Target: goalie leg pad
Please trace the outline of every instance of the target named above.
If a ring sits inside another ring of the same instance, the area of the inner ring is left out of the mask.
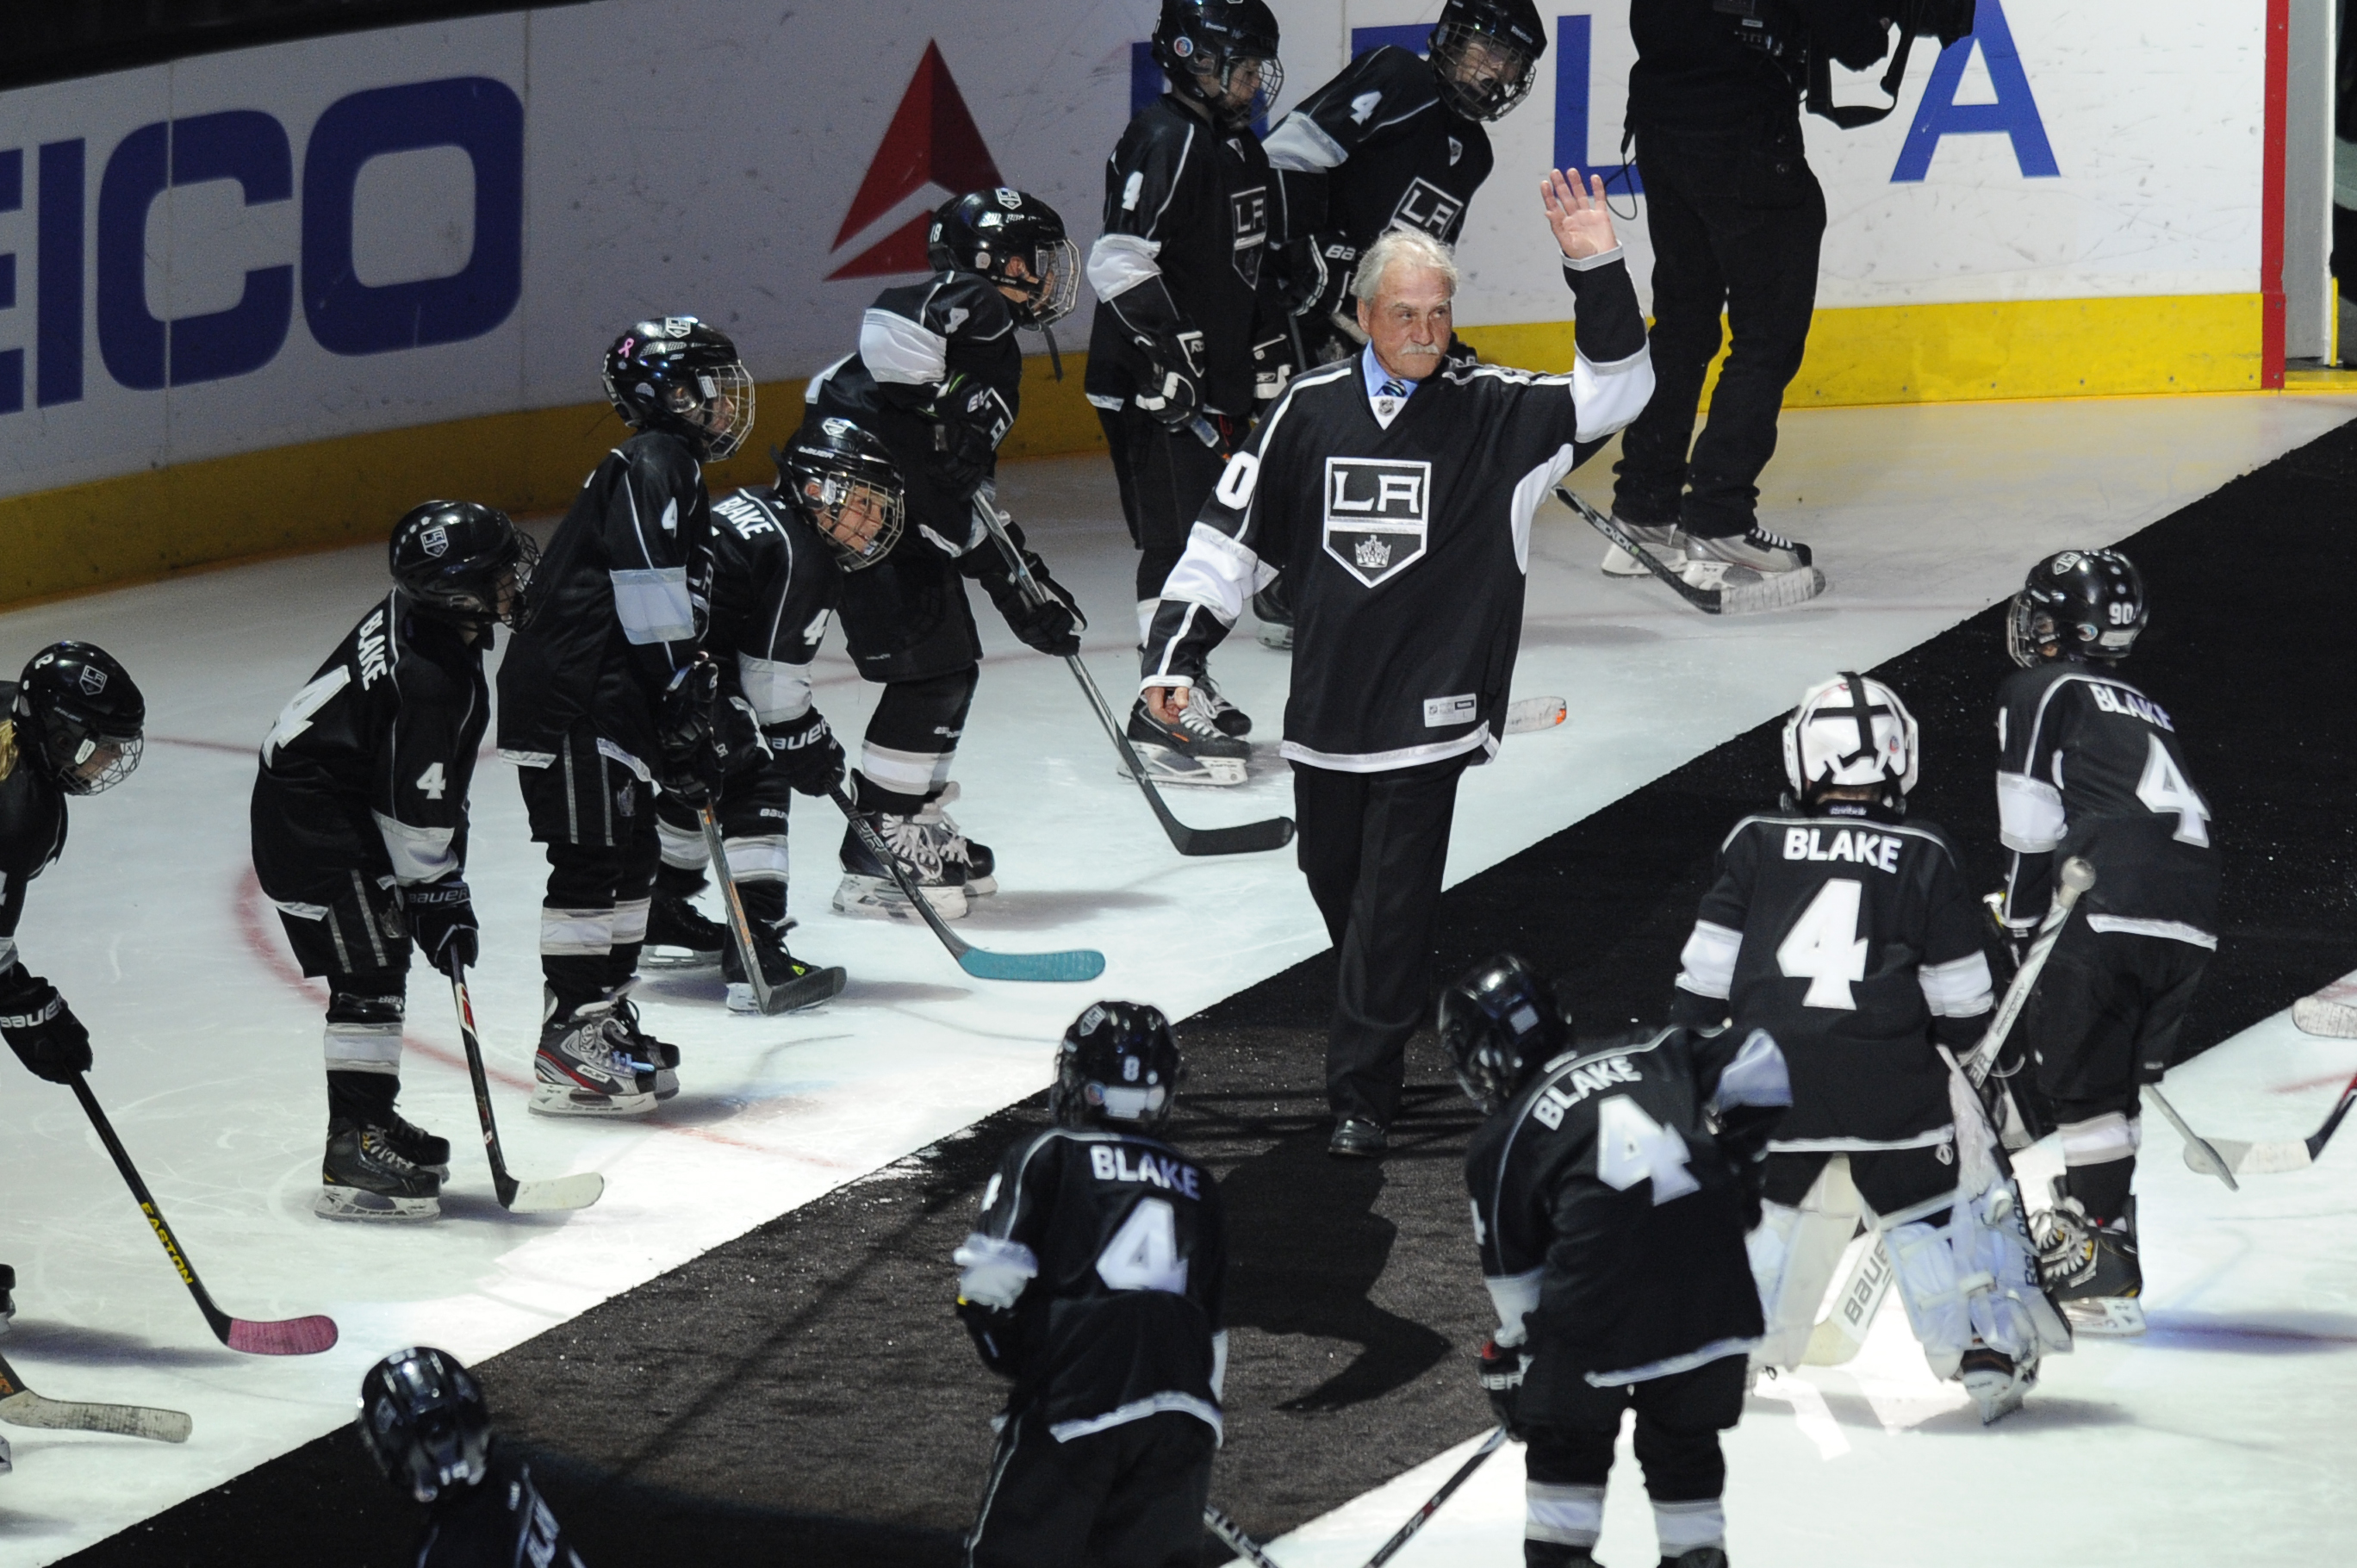
[[[1934,1375],[1943,1380],[1955,1377],[1964,1351],[1971,1347],[1975,1332],[1971,1300],[1975,1294],[1986,1294],[1993,1281],[1987,1273],[1963,1269],[1950,1243],[1948,1229],[1916,1220],[1892,1227],[1884,1233],[1883,1241],[1891,1257],[1902,1302],[1912,1327]]]
[[[1949,1230],[1961,1269],[1988,1275],[1991,1284],[1970,1302],[1974,1331],[1984,1343],[2027,1366],[2043,1351],[2067,1352],[2072,1346],[2070,1326],[2042,1290],[2035,1250],[2017,1187],[2006,1178],[1957,1207]]]
[[[1747,1248],[1766,1326],[1761,1345],[1752,1357],[1754,1367],[1795,1368],[1803,1363],[1827,1289],[1857,1227],[1860,1209],[1846,1155],[1831,1157],[1798,1207],[1765,1201],[1760,1224],[1747,1238]],[[1770,1155],[1770,1184],[1777,1164],[1806,1156]]]

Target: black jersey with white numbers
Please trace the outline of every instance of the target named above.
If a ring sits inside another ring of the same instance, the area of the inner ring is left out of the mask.
[[[1396,225],[1420,230],[1452,246],[1458,239],[1470,201],[1493,169],[1493,153],[1485,128],[1451,112],[1440,94],[1435,70],[1426,59],[1396,46],[1385,46],[1360,56],[1286,116],[1262,144],[1278,176],[1282,239],[1332,235],[1360,253],[1383,231]]]
[[[1702,1026],[1732,1016],[1734,1035],[1765,1028],[1785,1056],[1794,1099],[1771,1147],[1795,1150],[1851,1150],[1934,1145],[1953,1134],[1948,1069],[1934,1047],[1943,1044],[1962,1058],[1979,1041],[1994,1004],[1992,978],[1980,941],[1981,915],[1946,836],[1930,823],[1886,822],[1863,807],[1851,814],[1752,816],[1738,823],[1721,846],[1717,880],[1704,899],[1677,977],[1677,1017]]]
[[[802,718],[813,705],[812,665],[840,593],[842,575],[831,548],[803,515],[770,485],[741,489],[713,507],[711,607],[705,646],[721,666],[725,691],[746,698],[764,729]]]
[[[450,622],[420,614],[397,589],[370,609],[285,706],[261,746],[251,810],[254,867],[265,894],[283,904],[328,903],[355,870],[389,873],[404,886],[434,882],[464,871],[470,779],[490,711],[482,662],[493,634],[487,628],[470,644]]]
[[[65,795],[26,753],[27,746],[39,744],[38,732],[18,731],[16,720],[0,716],[0,975],[5,975],[16,965],[16,937],[30,882],[58,859],[67,839],[68,819]],[[18,683],[0,681],[0,715],[12,710]]]
[[[1576,369],[1556,376],[1453,360],[1422,381],[1405,402],[1370,392],[1361,356],[1297,376],[1223,474],[1164,586],[1142,658],[1144,685],[1190,685],[1254,593],[1283,571],[1293,600],[1295,649],[1282,753],[1290,760],[1343,771],[1372,772],[1496,752],[1518,647],[1533,516],[1557,479],[1642,410],[1653,387],[1645,328],[1626,268],[1617,252],[1565,268],[1577,304]]]
[[[451,1487],[429,1508],[415,1554],[415,1568],[586,1568],[583,1558],[534,1483],[528,1466],[494,1441],[483,1479],[470,1487]]]
[[[570,730],[584,725],[626,757],[642,779],[651,778],[657,756],[656,704],[675,673],[693,659],[700,634],[702,575],[708,571],[709,500],[699,464],[684,441],[663,432],[643,432],[613,449],[589,476],[533,573],[528,618],[513,638],[500,672],[498,746],[501,755],[524,767],[548,766]]]
[[[2215,949],[2220,872],[2210,805],[2193,783],[2172,715],[2108,665],[2057,660],[2012,673],[2001,688],[1998,720],[1999,762],[1996,779],[2001,843],[2011,853],[2003,916],[2017,930],[2032,928],[2050,906],[2057,857],[2084,856],[2098,874],[2095,885],[2081,900],[2091,929],[2163,937]]]
[[[1532,1377],[1576,1375],[1598,1387],[1663,1376],[1749,1348],[1763,1328],[1746,1252],[1738,1177],[1704,1123],[1704,1110],[1738,1043],[1735,1030],[1709,1038],[1672,1028],[1641,1044],[1561,1056],[1472,1137],[1466,1169],[1483,1272],[1504,1318],[1523,1310],[1534,1354]]]
[[[1135,116],[1108,160],[1102,233],[1089,253],[1088,278],[1100,301],[1092,326],[1084,391],[1097,406],[1117,410],[1131,394],[1146,361],[1138,338],[1167,344],[1189,334],[1200,334],[1194,358],[1206,406],[1237,416],[1254,411],[1253,346],[1283,332],[1268,307],[1263,275],[1274,210],[1274,177],[1261,145],[1247,131],[1216,128],[1198,111],[1168,93]]]
[[[1189,1412],[1219,1431],[1227,1242],[1221,1197],[1211,1173],[1157,1140],[1135,1133],[1055,1128],[1010,1148],[986,1190],[977,1230],[985,1237],[1028,1249],[1038,1270],[1017,1302],[1017,1386],[1009,1409],[1038,1412],[1060,1440],[1162,1412]]]

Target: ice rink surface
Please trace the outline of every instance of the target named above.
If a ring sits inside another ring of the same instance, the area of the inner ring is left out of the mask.
[[[1017,648],[977,596],[989,658],[958,768],[961,823],[996,850],[1004,888],[963,924],[968,940],[1000,950],[1097,946],[1110,964],[1096,986],[1021,986],[969,981],[922,929],[843,920],[827,912],[841,829],[826,802],[797,801],[796,952],[850,968],[850,989],[824,1009],[774,1021],[727,1015],[716,975],[653,975],[640,989],[649,1027],[684,1047],[681,1096],[640,1123],[549,1122],[523,1112],[538,1009],[537,907],[544,872],[509,768],[488,759],[476,777],[470,869],[486,944],[474,988],[511,1165],[524,1177],[596,1168],[609,1183],[597,1207],[572,1216],[509,1217],[490,1196],[446,986],[428,970],[414,975],[403,1109],[457,1145],[441,1224],[393,1230],[329,1224],[310,1214],[324,1123],[317,995],[297,979],[248,867],[246,810],[255,746],[282,705],[385,585],[376,548],[274,561],[0,616],[0,669],[63,635],[98,641],[124,660],[148,694],[150,748],[130,784],[75,808],[65,857],[32,889],[19,937],[27,966],[55,980],[93,1034],[93,1084],[215,1297],[240,1316],[332,1314],[344,1338],[328,1356],[274,1362],[215,1345],[69,1094],[9,1069],[0,1127],[0,1260],[16,1266],[20,1316],[0,1349],[44,1395],[177,1407],[196,1418],[186,1446],[10,1428],[16,1473],[0,1481],[0,1568],[50,1562],[349,1421],[361,1371],[388,1349],[422,1341],[484,1359],[1041,1088],[1055,1037],[1084,1001],[1127,994],[1182,1017],[1324,947],[1290,854],[1189,862],[1170,851],[1060,664]],[[1596,536],[1551,502],[1537,522],[1518,695],[1568,698],[1563,729],[1516,740],[1463,786],[1449,881],[1495,864],[1777,712],[1813,679],[1885,660],[2003,597],[2043,552],[2115,540],[2357,414],[2346,401],[2253,396],[1819,411],[1788,416],[1762,510],[1816,548],[1833,590],[1800,610],[1722,622],[1695,614],[1656,585],[1602,578]],[[2005,1430],[2005,1457],[1924,1466],[1908,1444],[1989,1443],[1885,1322],[1866,1359],[1755,1407],[1735,1439],[1734,1542],[1748,1561],[1829,1561],[1907,1522],[1911,1562],[1986,1560],[1971,1536],[2005,1485],[2026,1494],[2011,1515],[2038,1562],[2115,1556],[2101,1498],[2162,1471],[2138,1562],[2210,1561],[2310,1545],[2357,1473],[2320,1359],[2357,1353],[2357,1316],[2343,1316],[2357,1250],[2333,1165],[2232,1198],[2156,1160],[2147,1209],[2156,1331],[2140,1346],[2084,1348]],[[1133,562],[1102,457],[1010,467],[1001,495],[1092,617],[1089,662],[1116,702],[1135,687]],[[2244,1137],[2299,1125],[2316,1094],[2270,1092],[2357,1054],[2291,1042],[2272,1024],[2186,1069],[2181,1110]],[[1171,793],[1183,818],[1208,826],[1290,811],[1290,786],[1274,754],[1288,665],[1241,628],[1212,667],[1270,749],[1243,789]],[[1285,1563],[1358,1560],[1430,1486],[1417,1473],[1311,1527],[1278,1552]],[[1501,1455],[1400,1561],[1439,1563],[1460,1529],[1511,1552],[1516,1459]],[[819,697],[838,729],[856,735],[876,695],[829,647]],[[1825,1509],[1816,1466],[1907,1465],[1907,1488],[1843,1487],[1846,1510]],[[1634,1563],[1647,1526],[1633,1486],[1616,1495],[1604,1555]],[[1591,499],[1609,495],[1609,451],[1577,476]],[[2064,1446],[2106,1455],[2093,1470],[2042,1464]],[[1953,1550],[1917,1523],[1953,1518]]]

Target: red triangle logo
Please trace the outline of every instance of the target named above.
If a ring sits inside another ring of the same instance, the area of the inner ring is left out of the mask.
[[[1004,183],[936,42],[931,41],[875,155],[833,245],[837,250],[902,200],[931,184],[954,193]],[[928,217],[920,215],[831,274],[830,279],[928,270],[924,243]]]

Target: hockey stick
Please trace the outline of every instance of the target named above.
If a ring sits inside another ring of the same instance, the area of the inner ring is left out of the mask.
[[[1227,449],[1216,428],[1199,413],[1191,417],[1186,428],[1204,446],[1217,456],[1224,465],[1232,456]]]
[[[1514,701],[1509,704],[1504,723],[1504,733],[1508,736],[1545,731],[1562,725],[1567,716],[1567,703],[1562,697],[1534,697]]]
[[[273,1321],[256,1321],[233,1317],[220,1309],[205,1289],[81,1074],[75,1073],[70,1084],[139,1205],[142,1211],[219,1341],[234,1350],[259,1355],[309,1355],[327,1351],[338,1342],[336,1323],[323,1315]]]
[[[2212,1144],[2199,1136],[2171,1105],[2156,1084],[2147,1084],[2143,1090],[2183,1139],[2183,1157],[2188,1166],[2198,1173],[2218,1176],[2230,1190],[2239,1191],[2239,1185],[2232,1166]]]
[[[2314,1164],[2357,1100],[2357,1077],[2344,1087],[2334,1106],[2316,1133],[2305,1138],[2248,1142],[2220,1138],[2206,1140],[2209,1147],[2231,1171],[2239,1174],[2277,1174],[2304,1169]],[[2188,1166],[2212,1175],[2200,1162],[2190,1142],[2184,1148]]]
[[[484,1144],[499,1203],[510,1212],[536,1213],[572,1210],[588,1207],[601,1197],[605,1183],[602,1174],[582,1173],[547,1180],[518,1181],[508,1171],[496,1128],[489,1085],[463,971],[450,977],[452,991]]]
[[[1217,1509],[1207,1505],[1203,1511],[1203,1523],[1228,1549],[1255,1568],[1278,1568],[1277,1564],[1237,1523]]]
[[[699,822],[715,871],[721,885],[732,937],[744,972],[760,1013],[767,1016],[774,1014],[773,993],[760,962],[739,892],[727,863],[724,839],[707,801],[697,806]]]
[[[2026,1002],[2081,897],[2093,886],[2097,876],[2091,864],[2075,855],[2063,862],[2059,873],[2055,909],[2018,970],[1980,1042],[1960,1065],[1976,1091],[1986,1082],[2006,1038],[2026,1005]]]
[[[1560,484],[1554,493],[1612,543],[1620,548],[1695,608],[1711,615],[1755,613],[1788,607],[1805,602],[1824,591],[1825,579],[1821,569],[1811,566],[1791,572],[1764,575],[1758,581],[1711,587],[1698,585],[1664,564],[1630,535],[1623,527]]]
[[[1846,1364],[1859,1353],[1896,1273],[1878,1234],[1860,1254],[1844,1283],[1830,1316],[1814,1326],[1803,1359],[1803,1365],[1838,1366]]]
[[[192,1431],[192,1419],[184,1412],[156,1408],[49,1400],[29,1390],[5,1359],[0,1358],[0,1422],[28,1428],[87,1431],[176,1444],[185,1442]]]
[[[1168,809],[1130,743],[1121,725],[1078,654],[1064,659],[1176,850],[1183,855],[1195,856],[1263,852],[1281,848],[1294,838],[1295,823],[1284,816],[1232,827],[1196,829],[1182,823]],[[1008,563],[1028,601],[1035,606],[1048,602],[1050,596],[1038,583],[1008,537],[994,507],[977,499],[974,510]]]
[[[1508,1429],[1502,1424],[1496,1428],[1476,1452],[1431,1496],[1369,1560],[1364,1568],[1380,1568],[1402,1549],[1449,1498],[1508,1440]]]
[[[972,946],[952,930],[909,876],[900,861],[860,813],[856,805],[838,785],[830,790],[831,796],[868,853],[889,872],[901,893],[965,972],[975,978],[1024,982],[1085,982],[1098,978],[1105,969],[1105,955],[1093,949],[1078,949],[1039,953],[999,953]]]

